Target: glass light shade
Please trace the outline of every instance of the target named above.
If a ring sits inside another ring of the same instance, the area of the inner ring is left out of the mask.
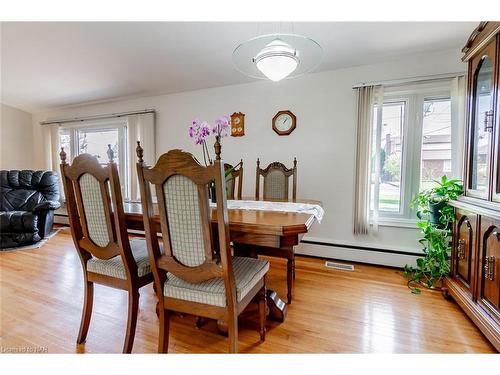
[[[268,78],[273,81],[280,81],[292,73],[297,67],[299,62],[295,50],[288,44],[277,38],[265,46],[257,55],[254,59],[253,59],[258,69]]]
[[[323,51],[320,45],[313,40],[300,35],[292,34],[268,34],[251,39],[239,45],[233,52],[232,60],[236,69],[246,75],[253,78],[277,81],[297,77],[306,73],[314,69],[319,65]]]
[[[256,62],[257,68],[268,78],[273,81],[279,81],[285,78],[292,73],[296,69],[298,64],[296,59],[292,58],[288,56],[272,56],[263,58]]]

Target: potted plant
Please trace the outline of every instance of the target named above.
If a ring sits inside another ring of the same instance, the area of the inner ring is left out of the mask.
[[[423,220],[428,216],[429,221],[440,228],[443,228],[450,223],[449,215],[453,215],[453,208],[448,205],[448,201],[457,199],[463,190],[462,185],[459,180],[453,179],[449,179],[445,176],[443,176],[440,181],[436,181],[436,187],[421,192],[414,198],[410,204],[416,211],[416,215],[419,220]]]
[[[207,144],[207,139],[211,134],[215,136],[216,140],[214,147],[219,147],[220,152],[220,143],[221,139],[229,135],[230,127],[230,116],[224,115],[215,120],[214,124],[211,128],[208,122],[197,119],[192,120],[192,121],[188,128],[188,133],[190,138],[194,139],[196,145],[202,145],[204,164],[207,166],[213,163]],[[215,186],[215,182],[211,181],[209,189],[211,200],[214,204],[216,201]],[[241,163],[239,163],[232,168],[225,171],[225,179],[228,180],[232,179],[232,171],[236,169]]]
[[[430,189],[420,192],[412,201],[410,205],[416,210],[416,215],[418,219],[417,226],[422,232],[423,238],[418,241],[423,247],[424,257],[417,259],[416,267],[406,265],[404,269],[405,276],[408,278],[408,285],[413,293],[420,293],[420,289],[416,285],[423,285],[432,289],[440,287],[435,286],[450,272],[451,235],[451,224],[454,218],[454,209],[448,202],[456,199],[463,193],[463,187],[460,181],[443,176],[440,181],[436,181],[436,186]]]

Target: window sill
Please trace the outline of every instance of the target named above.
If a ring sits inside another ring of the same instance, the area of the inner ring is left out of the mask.
[[[379,217],[378,222],[378,226],[390,227],[409,228],[414,229],[418,229],[416,226],[417,221],[414,219],[399,218]],[[372,225],[374,224],[372,219],[371,218],[370,223]]]

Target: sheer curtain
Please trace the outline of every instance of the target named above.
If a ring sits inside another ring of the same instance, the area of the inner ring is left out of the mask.
[[[374,133],[379,135],[382,115],[382,106],[378,106],[376,112],[377,116],[374,119],[374,108],[377,103],[383,103],[383,87],[379,85],[375,86],[365,86],[357,88],[357,105],[356,134],[357,142],[356,153],[355,176],[354,213],[354,223],[353,230],[355,235],[368,234],[370,230],[370,203],[372,166],[370,162],[370,156],[374,149],[376,150],[380,149],[380,137],[373,138]],[[375,152],[374,169],[374,196],[375,202],[378,201],[378,177],[380,174],[380,153]],[[377,228],[377,224],[378,210],[375,204],[373,222],[375,231]]]
[[[48,139],[50,154],[49,152],[47,163],[48,164],[47,168],[58,173],[59,179],[60,202],[64,202],[65,198],[64,190],[60,173],[60,149],[59,132],[60,124],[52,124],[47,126],[48,130]]]
[[[141,141],[141,146],[144,151],[144,162],[150,166],[154,164],[156,156],[155,133],[155,113],[146,113],[127,116],[128,124],[128,172],[130,180],[130,190],[129,199],[132,201],[140,201],[140,196],[136,166],[137,160],[136,149],[137,145],[137,141]]]
[[[53,171],[59,172],[60,168],[60,157],[59,155],[60,151],[59,132],[60,124],[49,124],[50,144],[50,166]]]
[[[452,79],[450,88],[451,96],[451,132],[452,156],[451,154],[452,162],[452,173],[454,178],[462,179],[464,147],[465,131],[466,94],[466,82],[467,80],[465,76],[459,76]]]

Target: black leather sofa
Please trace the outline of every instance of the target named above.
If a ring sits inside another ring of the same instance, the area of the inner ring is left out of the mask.
[[[56,173],[51,171],[11,170],[0,170],[0,249],[4,248],[28,245],[38,242],[51,232],[54,218],[54,211],[60,207],[59,198],[60,198],[58,178]]]

